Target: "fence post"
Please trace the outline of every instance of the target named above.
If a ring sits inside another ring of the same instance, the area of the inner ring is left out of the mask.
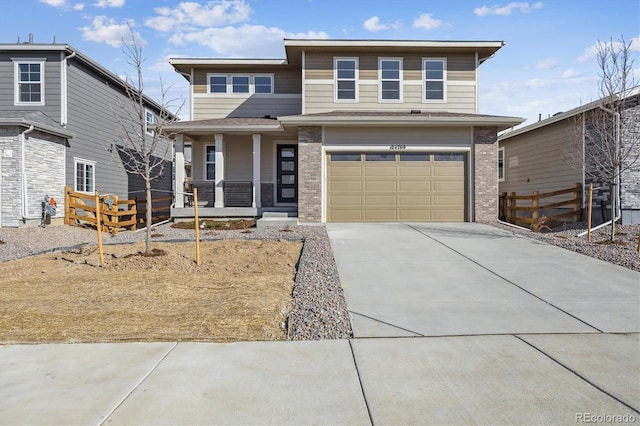
[[[514,217],[515,219],[516,215],[516,192],[511,192],[510,195],[509,199],[510,203],[510,211],[509,222],[515,223]]]
[[[539,217],[539,191],[534,191],[532,194],[532,222],[531,229],[535,232],[537,232],[540,218]]]
[[[71,204],[70,206],[71,199],[70,194],[71,190],[70,186],[65,186],[64,189],[64,221],[65,225],[73,225],[70,215],[71,211]]]
[[[582,211],[582,184],[578,182],[574,186],[574,206],[573,204],[574,212],[574,222],[578,222],[580,219]]]
[[[111,221],[113,225],[112,235],[116,235],[118,233],[119,229],[119,219],[118,210],[119,212],[118,205],[118,197],[119,196],[115,195],[111,197],[112,199],[112,204],[110,214],[111,212]]]
[[[593,185],[591,182],[589,185],[587,198],[588,196],[587,204],[588,202],[587,209],[587,239],[590,243],[591,239],[591,234],[592,212],[592,201]]]
[[[136,231],[137,227],[138,218],[137,215],[137,196],[134,196],[133,199],[134,203],[130,205],[130,209],[132,214],[131,218],[134,219],[133,222],[132,231]]]

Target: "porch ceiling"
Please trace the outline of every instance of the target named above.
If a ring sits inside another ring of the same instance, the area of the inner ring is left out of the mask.
[[[193,136],[209,135],[215,133],[248,134],[257,133],[284,132],[285,130],[277,119],[267,118],[223,118],[219,119],[213,119],[189,121],[179,121],[163,128],[163,132],[169,134],[174,134],[178,133]]]

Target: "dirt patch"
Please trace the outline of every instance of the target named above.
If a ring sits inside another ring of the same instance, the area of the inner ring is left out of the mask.
[[[245,230],[256,226],[256,219],[228,219],[226,220],[200,220],[200,229],[215,230]],[[187,221],[185,222],[177,222],[171,225],[172,228],[185,229],[195,229],[195,221]]]
[[[105,245],[105,266],[100,268],[98,247],[90,246],[75,250],[36,256],[0,263],[0,335],[3,343],[52,342],[167,341],[197,341],[220,342],[251,340],[285,340],[286,321],[296,269],[302,245],[300,241],[236,240],[201,242],[202,265],[195,266],[195,243],[154,243],[154,256],[141,256],[145,244],[119,245]]]

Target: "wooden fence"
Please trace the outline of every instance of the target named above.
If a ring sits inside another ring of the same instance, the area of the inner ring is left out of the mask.
[[[580,220],[582,213],[582,185],[577,183],[571,188],[544,193],[540,193],[536,191],[529,195],[518,195],[514,192],[509,193],[503,192],[500,197],[499,212],[499,219],[505,221],[520,225],[528,225],[535,232],[539,232],[541,227],[548,226],[552,222],[561,219],[569,217],[576,222]],[[569,211],[557,213],[560,208],[565,209],[569,208]]]
[[[146,226],[146,200],[143,198],[139,200],[135,198],[122,200],[113,195],[99,196],[102,230],[115,234],[121,229],[137,230],[138,225]],[[65,224],[73,226],[84,222],[96,226],[96,195],[81,193],[72,191],[70,186],[65,186]],[[170,207],[173,201],[173,195],[152,198],[152,222],[155,223],[170,218]]]

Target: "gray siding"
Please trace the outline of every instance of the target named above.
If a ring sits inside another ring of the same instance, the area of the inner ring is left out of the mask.
[[[112,144],[123,145],[126,141],[121,127],[129,118],[135,116],[132,103],[123,91],[108,83],[106,79],[74,60],[70,60],[68,67],[68,130],[74,132],[74,136],[67,151],[66,180],[70,186],[74,187],[75,172],[74,167],[74,157],[96,162],[96,189],[102,194],[114,194],[121,198],[127,198],[134,195],[143,196],[143,184],[138,177],[128,175],[123,166],[123,161],[118,155],[116,150],[108,151]],[[163,178],[153,182],[153,187],[171,190],[172,164],[167,162]],[[164,143],[157,151],[159,157],[165,153],[168,143]],[[171,151],[167,150],[167,158],[171,161]]]
[[[60,121],[61,107],[61,64],[60,60],[61,56],[61,52],[10,52],[4,51],[0,53],[0,110],[11,110],[9,111],[22,110],[29,111],[38,110],[43,112],[56,121]],[[45,105],[15,105],[15,83],[14,63],[11,58],[20,59],[30,59],[37,60],[46,59],[45,64],[45,78],[44,82],[45,90],[44,97]]]

